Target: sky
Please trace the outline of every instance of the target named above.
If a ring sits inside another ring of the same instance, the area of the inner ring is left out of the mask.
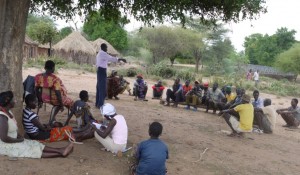
[[[284,27],[288,28],[289,31],[293,29],[297,32],[295,35],[296,40],[300,41],[300,22],[296,22],[300,19],[297,18],[300,17],[299,13],[300,9],[300,0],[266,0],[266,4],[268,12],[260,15],[260,17],[256,20],[245,20],[241,22],[237,23],[229,23],[225,25],[231,32],[228,35],[237,51],[241,51],[244,50],[243,43],[245,37],[255,33],[267,34],[272,35],[276,33],[277,29]],[[141,23],[131,19],[132,22],[124,27],[127,31],[131,31],[139,28],[143,25]],[[67,23],[63,20],[56,21],[58,28],[61,28],[69,25],[74,26],[73,22]],[[77,18],[77,28],[82,27],[82,23],[83,19]]]

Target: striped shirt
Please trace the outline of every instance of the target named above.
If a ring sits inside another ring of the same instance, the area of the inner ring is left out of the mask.
[[[33,119],[38,118],[38,115],[34,112],[30,110],[32,109],[26,108],[24,109],[23,110],[23,125],[26,133],[35,133],[39,131],[38,127],[35,126],[32,122]]]

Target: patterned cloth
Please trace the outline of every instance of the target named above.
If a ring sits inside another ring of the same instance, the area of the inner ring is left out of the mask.
[[[68,140],[69,136],[68,138],[68,135],[64,132],[67,131],[71,133],[72,131],[72,127],[70,126],[66,126],[59,128],[60,127],[54,128],[52,128],[50,132],[50,138],[43,141],[48,142],[55,142],[63,140]]]
[[[44,73],[42,73],[35,76],[35,87],[39,87],[42,88],[42,99],[44,103],[49,103],[53,105],[59,105],[59,103],[55,93],[55,90],[59,90],[61,93],[63,105],[69,108],[72,106],[73,102],[73,100],[68,97],[67,96],[67,91],[60,78],[53,74],[50,74],[48,75]]]
[[[118,77],[114,76],[109,76],[107,79],[107,94],[108,98],[111,98],[118,95],[121,91],[122,93],[123,88],[120,85],[120,81]]]

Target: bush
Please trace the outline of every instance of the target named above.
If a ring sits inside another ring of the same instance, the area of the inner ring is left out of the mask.
[[[154,75],[165,78],[170,78],[175,76],[176,74],[176,70],[172,67],[164,63],[160,62],[159,64],[156,64],[148,68],[148,70],[149,74]]]

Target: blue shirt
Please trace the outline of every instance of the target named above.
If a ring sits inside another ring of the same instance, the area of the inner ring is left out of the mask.
[[[264,99],[258,98],[255,102],[255,98],[254,101],[252,103],[253,107],[256,108],[263,108],[264,107],[263,100]]]
[[[138,146],[137,153],[137,158],[139,161],[136,172],[137,175],[165,175],[166,168],[165,163],[168,158],[168,149],[166,144],[159,139],[150,139],[140,143]]]

